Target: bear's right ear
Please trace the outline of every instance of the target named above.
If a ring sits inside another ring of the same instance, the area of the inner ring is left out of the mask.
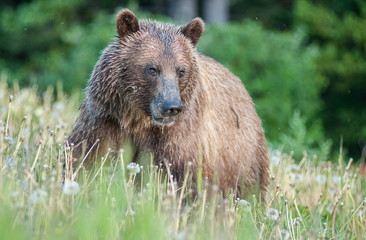
[[[198,18],[193,19],[190,23],[185,26],[181,28],[181,31],[185,37],[189,38],[194,47],[198,44],[197,43],[201,36],[204,30],[204,23],[201,18],[196,17]]]
[[[120,11],[118,15],[117,16],[117,30],[120,40],[124,40],[127,36],[135,32],[139,31],[139,26],[138,21],[134,14],[129,10],[127,9],[123,9],[125,10]]]

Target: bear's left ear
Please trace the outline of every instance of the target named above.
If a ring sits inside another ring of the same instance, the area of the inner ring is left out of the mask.
[[[192,41],[193,46],[196,46],[198,41],[200,38],[204,30],[204,23],[201,18],[194,18],[189,24],[184,27],[182,27],[181,31],[185,37],[186,37]]]
[[[123,9],[125,10],[120,11],[118,15],[117,16],[117,30],[120,40],[124,40],[127,36],[135,32],[139,31],[139,26],[138,21],[134,14],[129,10],[127,9]]]

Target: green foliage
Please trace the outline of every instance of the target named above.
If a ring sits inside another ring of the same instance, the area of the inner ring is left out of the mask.
[[[260,0],[252,1],[234,0],[230,0],[230,7],[231,19],[236,20],[245,18],[254,19],[258,20],[265,26],[271,29],[287,29],[291,28],[293,15],[292,11],[293,5],[295,1],[283,0]]]
[[[340,1],[334,6],[325,1],[322,5],[313,3],[307,0],[301,0],[297,2],[295,9],[295,16],[296,24],[304,26],[309,33],[309,43],[317,43],[320,47],[320,55],[317,61],[317,66],[321,73],[326,79],[328,83],[328,87],[323,91],[322,98],[325,106],[324,110],[320,116],[324,119],[324,127],[327,136],[338,142],[342,136],[344,145],[353,155],[360,156],[362,147],[366,144],[366,127],[365,123],[366,117],[366,101],[365,97],[366,89],[366,44],[366,5],[365,1]],[[347,11],[352,5],[355,10],[351,11]],[[344,4],[344,8],[339,6]]]
[[[294,151],[294,159],[301,159],[303,150],[306,149],[306,153],[312,155],[317,155],[318,159],[323,160],[328,160],[332,144],[331,139],[324,140],[323,132],[324,132],[321,128],[320,122],[314,123],[313,124],[311,129],[307,129],[306,124],[307,120],[305,117],[301,116],[299,111],[295,111],[289,121],[289,127],[287,133],[282,133],[280,136],[280,145],[283,145],[283,150],[286,152]]]
[[[321,107],[320,92],[324,84],[323,78],[317,71],[315,61],[319,54],[317,48],[313,46],[305,47],[303,43],[305,36],[304,32],[300,30],[292,33],[281,33],[265,30],[258,23],[251,21],[245,21],[241,23],[234,23],[209,27],[201,39],[198,47],[200,51],[222,63],[241,79],[253,98],[260,116],[263,120],[266,133],[270,140],[277,141],[280,134],[288,131],[288,121],[292,117],[294,109],[298,109],[302,114],[312,119],[316,119]]]
[[[58,82],[62,82],[66,92],[77,91],[85,87],[88,78],[103,49],[113,40],[116,33],[116,28],[115,24],[116,14],[123,6],[115,8],[113,15],[102,9],[94,12],[92,8],[85,6],[89,3],[85,0],[61,0],[51,1],[38,0],[27,3],[23,3],[16,8],[5,8],[0,11],[0,35],[5,37],[0,37],[0,71],[5,72],[11,80],[17,79],[21,86],[32,84],[37,84],[41,93],[49,86],[56,86]],[[150,15],[141,13],[135,9],[135,3],[128,5],[139,17],[146,18]]]
[[[39,0],[28,3],[24,3],[15,8],[5,8],[1,10],[0,21],[0,35],[5,36],[0,39],[0,48],[2,59],[0,59],[0,69],[8,70],[9,79],[18,79],[21,85],[32,82],[35,83],[39,81],[43,91],[47,88],[42,82],[55,83],[63,79],[59,76],[57,80],[54,79],[46,80],[48,69],[52,70],[54,61],[56,55],[64,56],[68,43],[64,41],[61,37],[67,31],[74,20],[78,18],[77,12],[75,10],[82,6],[81,1],[69,0],[66,1],[60,0],[50,2],[48,1]]]

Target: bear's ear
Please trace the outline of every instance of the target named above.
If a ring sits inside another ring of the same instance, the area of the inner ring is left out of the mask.
[[[134,14],[129,10],[127,9],[123,9],[125,10],[120,11],[118,15],[117,16],[117,30],[120,40],[122,40],[126,38],[129,35],[135,32],[139,31],[139,26],[138,21]]]
[[[204,30],[204,22],[199,18],[195,18],[187,25],[183,27],[182,27],[181,31],[185,37],[186,37],[191,40],[192,43],[195,47]]]

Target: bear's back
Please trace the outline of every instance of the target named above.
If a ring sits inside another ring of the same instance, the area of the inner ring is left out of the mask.
[[[235,185],[233,176],[247,176],[246,181],[251,182],[257,179],[256,173],[251,170],[261,168],[260,164],[266,164],[266,147],[264,135],[260,120],[255,110],[253,101],[244,86],[238,78],[222,65],[213,59],[198,53],[197,60],[199,69],[200,83],[202,88],[201,97],[204,107],[202,119],[200,125],[200,130],[204,154],[207,158],[207,163],[211,169],[218,172],[222,169],[226,169],[226,173],[222,173],[220,184],[225,185]],[[258,159],[258,155],[264,156],[263,159]]]

